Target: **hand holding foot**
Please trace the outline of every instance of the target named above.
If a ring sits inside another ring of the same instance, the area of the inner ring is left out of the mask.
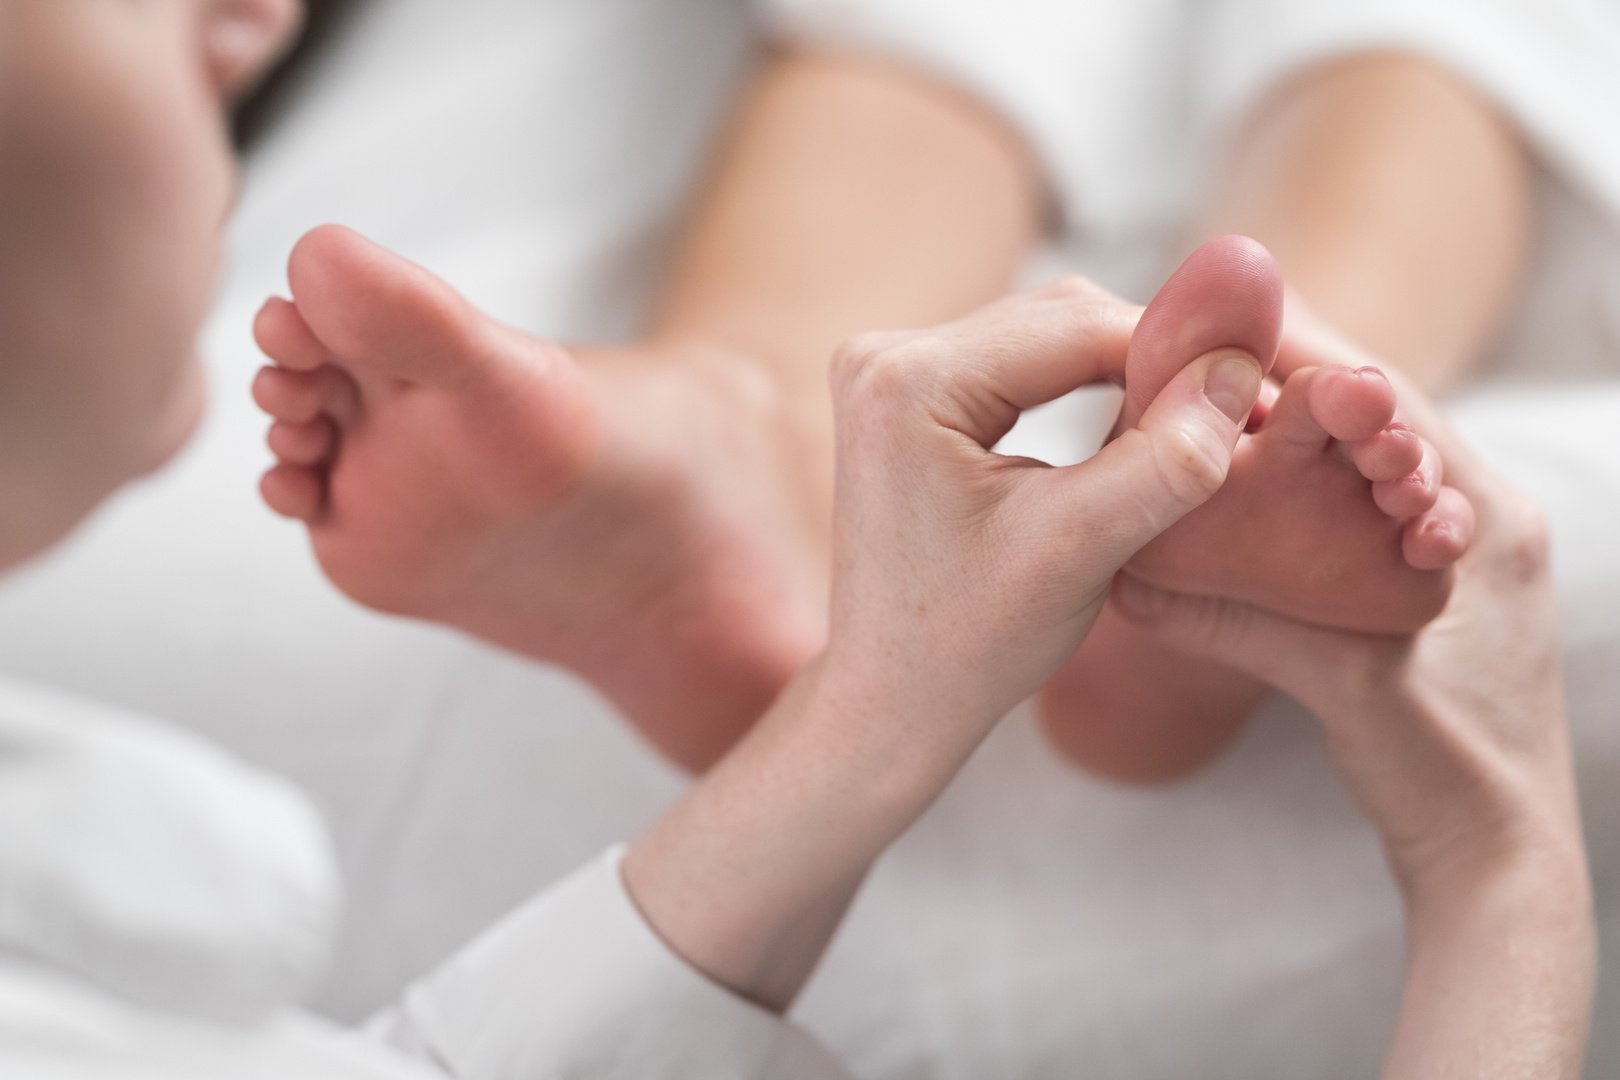
[[[1410,632],[1438,614],[1450,592],[1450,566],[1466,547],[1472,522],[1466,498],[1441,484],[1440,458],[1416,432],[1399,420],[1395,390],[1374,367],[1310,369],[1295,363],[1281,389],[1268,395],[1234,454],[1231,473],[1220,494],[1148,546],[1127,567],[1127,572],[1159,586],[1205,595],[1236,597],[1311,621],[1374,632]],[[1225,746],[1265,691],[1263,684],[1220,667],[1181,656],[1109,611],[1085,647],[1042,696],[1042,715],[1057,747],[1079,763],[1110,777],[1163,781],[1193,770]],[[1263,341],[1268,359],[1300,331],[1281,332],[1281,280],[1265,251],[1238,237],[1206,243],[1188,259],[1150,304],[1132,341],[1120,431],[1135,423],[1141,394],[1150,394],[1186,351],[1216,340]]]
[[[1262,379],[1259,363],[1235,348],[1190,357],[1147,405],[1136,427],[1083,463],[1060,469],[990,451],[1024,409],[1120,372],[1135,311],[1086,283],[1069,282],[993,305],[957,323],[923,332],[868,335],[846,345],[834,362],[833,389],[838,443],[831,633],[826,653],[800,675],[760,725],[633,849],[625,865],[626,881],[648,918],[670,944],[716,980],[774,1009],[790,1003],[870,864],[934,799],[998,720],[1045,679],[1086,634],[1118,569],[1139,548],[1216,491]]]
[[[1442,616],[1415,633],[1393,636],[1327,629],[1241,602],[1161,591],[1123,575],[1117,586],[1118,607],[1142,629],[1188,652],[1217,659],[1287,691],[1317,713],[1341,770],[1380,835],[1407,904],[1409,979],[1387,1077],[1578,1077],[1591,996],[1593,945],[1588,881],[1563,704],[1546,528],[1538,510],[1493,478],[1432,414],[1422,426],[1443,450],[1453,482],[1479,517],[1479,543],[1457,563],[1457,588]],[[1424,412],[1419,399],[1407,397],[1408,407]]]

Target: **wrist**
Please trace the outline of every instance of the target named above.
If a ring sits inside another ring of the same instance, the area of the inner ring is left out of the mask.
[[[1431,860],[1420,866],[1396,867],[1413,936],[1443,933],[1460,922],[1485,917],[1561,923],[1591,919],[1590,872],[1577,825],[1549,820],[1527,820],[1495,832],[1488,843],[1458,844],[1452,858]]]
[[[952,677],[954,666],[929,657],[907,658],[884,650],[843,648],[835,639],[811,674],[816,723],[826,728],[845,728],[843,737],[864,748],[868,759],[894,775],[929,784],[941,771],[948,777],[956,772],[1013,704],[987,700],[982,679],[967,685]]]

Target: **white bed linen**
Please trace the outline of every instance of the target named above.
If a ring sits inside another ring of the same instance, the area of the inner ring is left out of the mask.
[[[206,341],[215,380],[214,415],[178,467],[121,500],[70,546],[0,592],[0,651],[7,669],[175,718],[301,781],[333,818],[354,907],[322,1005],[340,1018],[362,1016],[504,909],[621,835],[632,835],[680,786],[592,694],[558,672],[529,666],[441,631],[384,620],[353,609],[322,584],[297,531],[256,506],[251,474],[267,460],[245,388],[257,363],[246,326],[297,234],[322,220],[344,221],[436,268],[504,319],[556,336],[610,340],[630,332],[726,97],[746,66],[750,38],[741,2],[387,0],[357,24],[344,65],[321,72],[256,163],[231,245],[234,269]],[[1399,914],[1373,840],[1342,792],[1308,717],[1277,701],[1213,769],[1164,793],[1123,790],[1074,774],[1052,758],[1023,710],[996,733],[937,807],[881,864],[796,1014],[863,1077],[1159,1076],[1336,1078],[1374,1073],[1399,980]],[[1464,427],[1552,506],[1570,625],[1576,727],[1610,971],[1620,972],[1620,799],[1613,551],[1620,550],[1619,403],[1609,390],[1516,404],[1511,395],[1483,403]],[[1174,244],[1161,221],[1173,193],[1143,182],[1151,206],[1131,207],[1112,180],[1094,202],[1119,217],[1042,266],[1077,265],[1124,292],[1142,292]],[[1592,306],[1578,331],[1551,318],[1532,355],[1575,354],[1612,372],[1617,334],[1611,308]],[[1131,5],[1049,4],[1054,34]],[[1620,1031],[1598,1027],[1592,1074],[1620,1073]],[[1026,437],[1057,454],[1068,437],[1050,422]],[[1601,1010],[1620,1008],[1613,978]],[[1568,293],[1541,285],[1556,311]]]
[[[339,896],[329,847],[315,812],[292,786],[170,726],[0,679],[0,1072],[0,1076],[56,1080],[210,1080],[456,1077],[460,1080],[518,1080],[586,1076],[608,1080],[835,1080],[848,1074],[802,1030],[720,987],[676,956],[644,921],[621,881],[622,844],[539,892],[417,982],[369,1025],[370,1035],[344,1030],[296,1010],[307,985],[324,967]]]

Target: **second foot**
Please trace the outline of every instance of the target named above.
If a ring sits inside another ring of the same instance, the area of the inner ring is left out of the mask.
[[[690,770],[710,765],[762,712],[824,636],[824,553],[811,493],[819,490],[815,433],[802,431],[765,374],[742,359],[697,354],[675,358],[626,350],[581,357],[491,320],[434,276],[348,231],[327,226],[301,240],[289,263],[293,300],[268,302],[255,325],[259,343],[276,363],[254,385],[257,401],[276,419],[269,441],[279,460],[261,484],[270,507],[306,523],[316,557],[331,580],[354,600],[384,611],[442,622],[532,657],[568,666],[598,687],[666,754]]]

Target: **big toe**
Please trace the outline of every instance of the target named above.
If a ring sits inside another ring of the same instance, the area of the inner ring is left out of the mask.
[[[289,259],[288,274],[297,309],[320,342],[345,362],[403,379],[433,382],[462,373],[484,354],[495,325],[437,276],[342,226],[326,225],[310,231],[296,245]]]
[[[1192,360],[1220,349],[1236,349],[1255,357],[1268,372],[1278,350],[1283,306],[1283,287],[1280,273],[1270,253],[1260,243],[1243,236],[1222,236],[1202,244],[1180,265],[1148,305],[1131,339],[1126,366],[1126,397],[1119,424],[1122,429],[1134,426],[1160,391]]]

